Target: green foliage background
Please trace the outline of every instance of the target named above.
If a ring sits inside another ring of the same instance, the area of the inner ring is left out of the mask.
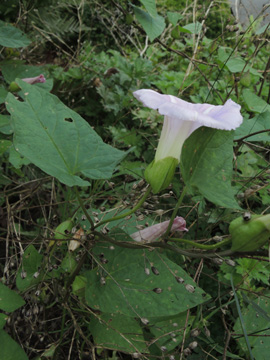
[[[3,0],[0,5],[0,152],[1,164],[0,187],[0,268],[1,272],[0,293],[0,359],[84,359],[88,358],[203,359],[266,359],[268,354],[269,310],[269,266],[267,246],[251,253],[235,254],[222,245],[220,250],[205,251],[191,246],[189,241],[211,246],[228,237],[228,224],[246,210],[254,214],[267,214],[269,210],[269,113],[269,29],[255,19],[245,31],[235,21],[226,2],[161,0],[105,1],[93,0],[29,1]],[[146,166],[153,160],[163,121],[156,111],[145,108],[134,99],[132,91],[148,88],[192,102],[220,105],[230,98],[242,106],[243,124],[235,131],[227,132],[201,127],[187,139],[182,155],[180,167],[168,189],[157,195],[150,194],[137,211],[129,215],[130,211],[147,191],[143,176]],[[150,247],[134,244],[129,235],[148,226],[170,219],[185,185],[186,193],[176,215],[185,217],[189,231],[184,237],[185,242],[161,242]],[[20,80],[42,74],[46,76],[46,83],[31,85]],[[21,87],[17,93],[11,93],[11,85],[14,81]],[[69,249],[74,238],[80,242],[75,250]]]

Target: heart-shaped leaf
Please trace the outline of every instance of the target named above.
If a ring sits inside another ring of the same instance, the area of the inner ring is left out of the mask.
[[[133,317],[145,318],[164,317],[173,316],[205,302],[209,297],[193,280],[182,268],[173,262],[164,254],[157,250],[151,251],[147,250],[139,250],[123,248],[109,244],[102,244],[94,248],[94,254],[99,262],[101,260],[102,266],[86,273],[87,283],[85,292],[87,304],[94,309],[109,313],[118,313]],[[115,240],[119,240],[115,229],[113,236]],[[123,238],[123,231],[119,229],[119,238]]]
[[[220,130],[204,127],[199,127],[185,142],[182,151],[180,168],[185,183],[194,193],[199,192],[207,199],[215,204],[229,208],[240,208],[238,204],[234,198],[235,192],[231,185],[233,164],[233,144],[234,132]]]
[[[16,81],[24,92],[25,101],[20,101],[11,94],[7,96],[6,106],[12,117],[12,121],[14,129],[14,145],[16,150],[45,172],[55,177],[60,181],[69,186],[77,185],[82,186],[89,185],[89,182],[81,178],[80,175],[93,179],[105,179],[110,178],[117,164],[123,157],[124,153],[104,143],[87,122],[75,112],[70,109],[66,106],[55,96],[45,91],[40,87],[28,84],[23,81],[17,79]]]

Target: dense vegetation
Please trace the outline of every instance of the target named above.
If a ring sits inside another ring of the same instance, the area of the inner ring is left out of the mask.
[[[261,18],[255,19],[244,30],[236,23],[227,2],[186,0],[136,0],[129,1],[99,0],[2,0],[0,6],[0,149],[2,172],[0,176],[0,326],[0,360],[89,359],[137,359],[268,359],[270,345],[269,278],[270,270],[268,248],[270,229],[269,221],[270,69],[268,26],[261,26]],[[163,180],[164,163],[155,173],[152,167],[164,119],[159,111],[145,107],[132,94],[139,89],[151,89],[161,94],[169,94],[191,103],[223,105],[229,98],[241,106],[242,124],[229,131],[200,126],[185,141],[176,171]],[[133,241],[136,232],[171,219],[154,243]],[[176,216],[184,218],[188,232],[174,233],[169,231]],[[34,85],[28,79],[45,76]]]

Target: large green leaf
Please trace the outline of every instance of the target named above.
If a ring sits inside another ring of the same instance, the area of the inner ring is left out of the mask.
[[[2,330],[5,325],[8,318],[8,315],[4,314],[5,313],[0,313],[0,330]]]
[[[94,248],[94,254],[99,261],[102,261],[102,267],[93,270],[86,273],[87,283],[85,292],[87,304],[94,309],[109,313],[117,313],[132,317],[147,318],[167,317],[176,315],[200,304],[209,298],[205,293],[181,267],[169,260],[167,256],[157,250],[152,251],[123,248],[109,244],[102,244]],[[120,231],[120,237],[122,237],[124,231]],[[118,240],[115,232],[113,237]]]
[[[151,16],[155,18],[157,15],[156,5],[156,1],[154,0],[140,0],[140,1],[145,7],[147,11]]]
[[[4,284],[0,283],[0,309],[8,312],[12,312],[14,311],[25,304],[24,300],[14,291],[10,289],[6,286]]]
[[[185,142],[182,150],[181,159],[181,171],[185,184],[196,193],[199,192],[207,199],[215,204],[229,208],[240,208],[234,197],[235,192],[231,186],[233,162],[233,142],[234,132],[218,130],[204,127],[199,127]]]
[[[2,139],[1,141],[0,139],[0,156],[1,156],[12,146],[12,142],[10,140],[6,140]]]
[[[134,12],[136,17],[138,21],[142,26],[149,38],[151,42],[152,41],[160,35],[163,31],[165,27],[165,21],[163,17],[158,15],[154,17],[152,16],[147,12],[146,12],[138,7],[134,6]]]
[[[8,93],[8,92],[4,87],[0,86],[0,104],[4,103],[5,100]]]
[[[28,360],[27,356],[23,350],[19,345],[19,344],[14,341],[5,331],[1,330],[0,331],[0,360]]]
[[[270,309],[269,294],[264,294],[264,296],[256,298],[255,302],[242,310],[242,314],[244,323],[247,333],[249,342],[252,349],[252,353],[255,359],[262,360],[269,360],[270,344],[270,322],[269,317]],[[235,336],[240,347],[245,351],[247,351],[246,341],[242,335],[242,329],[239,317],[235,323],[234,330]]]
[[[95,345],[104,348],[126,352],[130,352],[132,353],[137,352],[144,353],[148,352],[146,344],[144,340],[142,327],[140,325],[138,321],[133,318],[129,317],[119,314],[111,314],[105,313],[98,317],[92,317],[91,322],[90,320],[89,328],[94,339]]]
[[[151,326],[149,330],[156,340],[155,344],[159,346],[159,347],[164,346],[166,347],[167,351],[171,351],[182,343],[183,337],[185,330],[190,328],[195,317],[191,315],[187,318],[187,314],[188,313],[184,312],[173,318],[160,321],[156,322],[153,326]]]
[[[0,20],[0,45],[7,47],[14,48],[24,47],[30,45],[31,41],[22,31],[7,23]]]
[[[0,132],[7,135],[10,135],[13,131],[11,127],[11,125],[10,116],[6,115],[1,115],[0,113]]]
[[[23,81],[17,79],[16,81],[23,90],[25,98],[24,102],[18,100],[11,94],[8,95],[6,103],[7,109],[11,113],[14,130],[14,145],[16,150],[45,172],[55,177],[60,181],[69,186],[77,185],[82,186],[90,185],[88,181],[84,180],[80,177],[81,174],[92,179],[105,179],[110,178],[117,164],[122,158],[124,153],[104,143],[87,122],[75,112],[67,107],[55,96],[33,85],[28,84]]]

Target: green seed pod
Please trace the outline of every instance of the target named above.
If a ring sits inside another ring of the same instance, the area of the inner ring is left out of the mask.
[[[57,227],[54,232],[54,238],[57,240],[69,239],[71,237],[70,234],[73,227],[73,221],[70,219],[67,220],[63,222],[59,225]]]
[[[270,236],[270,214],[266,215],[252,215],[250,220],[246,220],[241,216],[232,221],[229,227],[229,231],[232,237],[232,245],[231,250],[241,252],[252,251],[256,250],[263,246],[268,240]]]

